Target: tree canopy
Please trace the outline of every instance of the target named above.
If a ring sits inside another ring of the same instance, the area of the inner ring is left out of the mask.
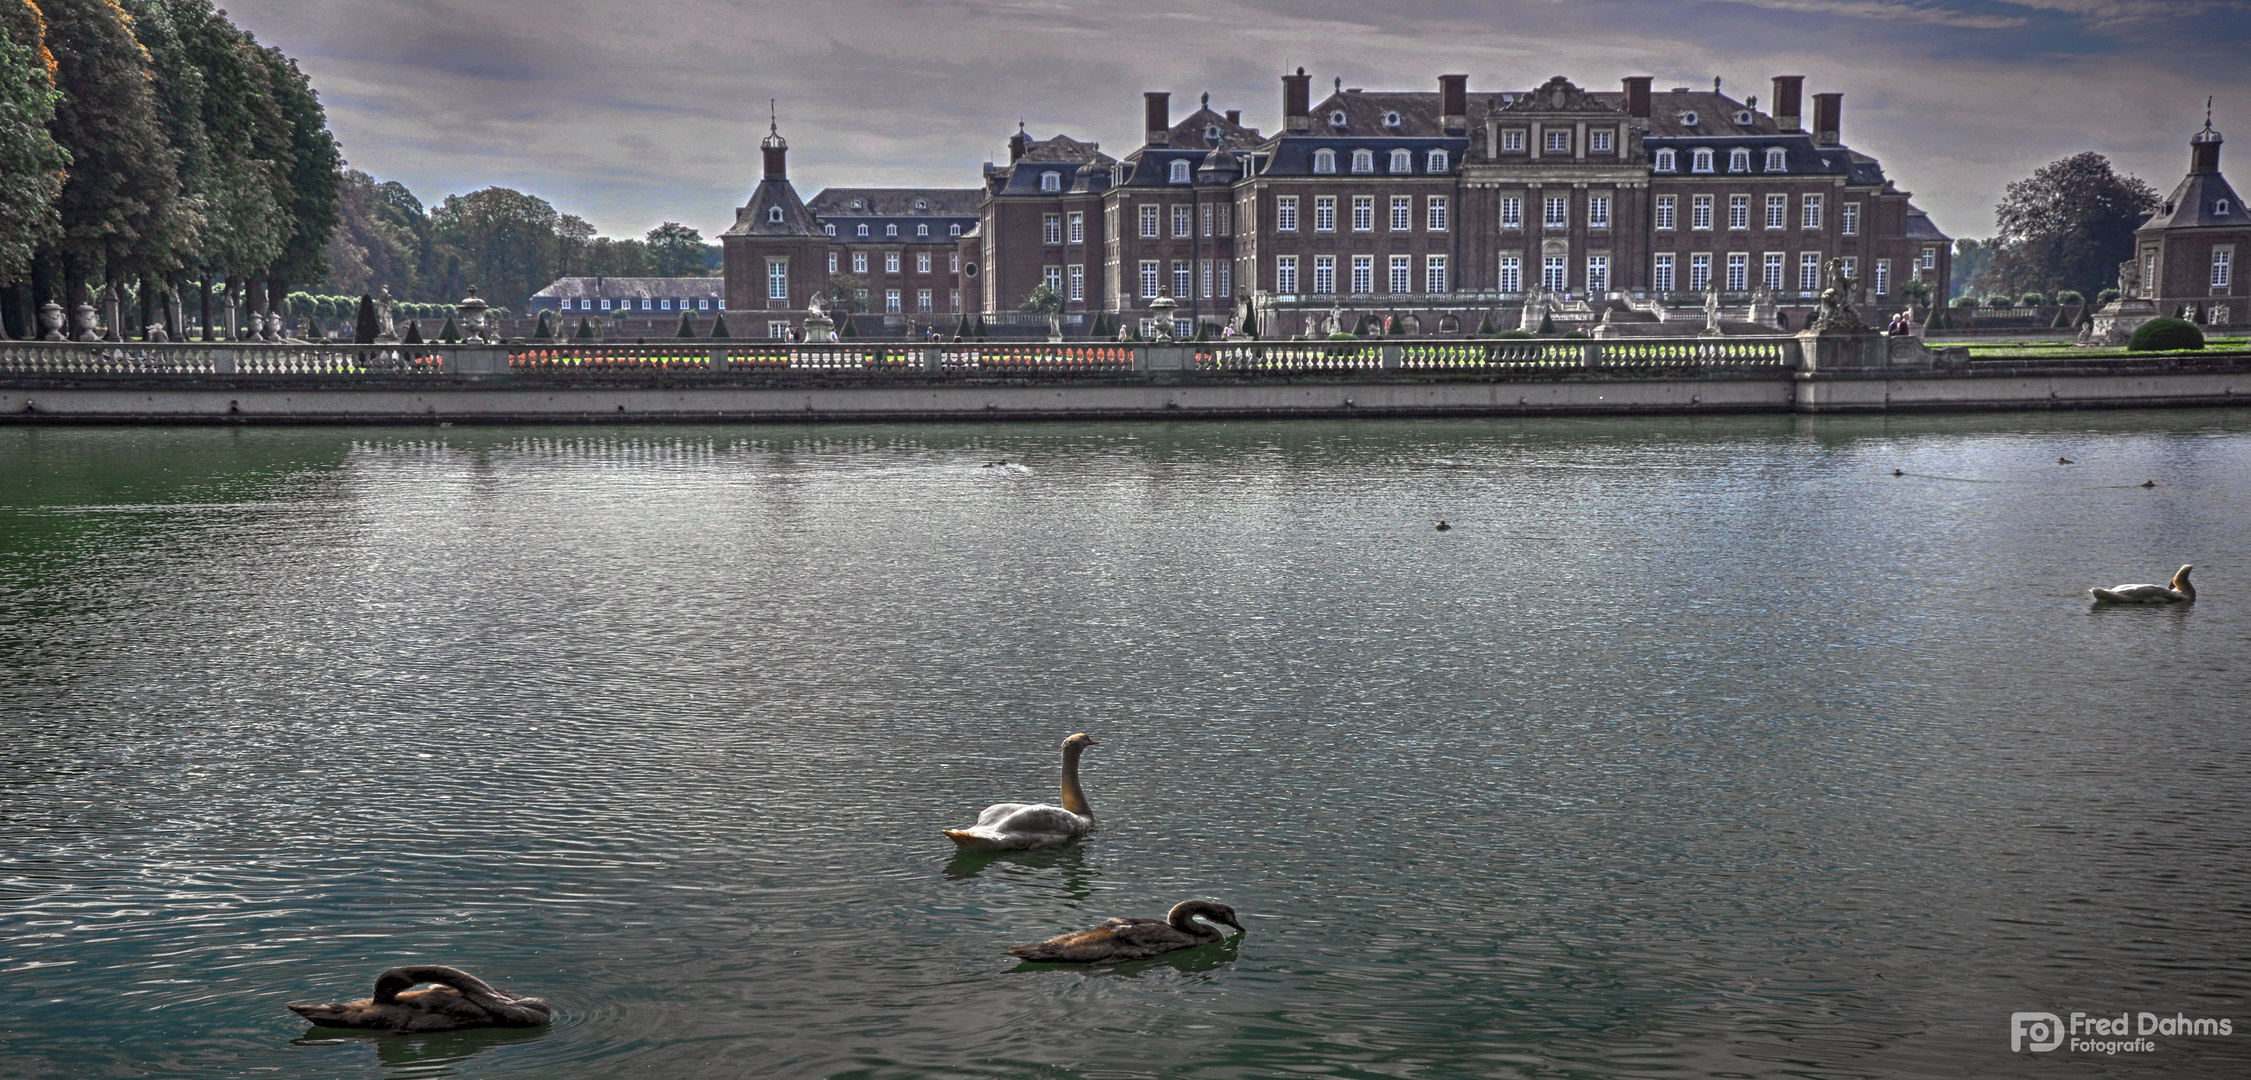
[[[2100,153],[2086,152],[2046,165],[2027,179],[2011,183],[1996,208],[1997,232],[1988,245],[1994,249],[1993,261],[1978,278],[1979,286],[1992,293],[2049,292],[2066,288],[2092,293],[2115,279],[2119,263],[2133,256],[2134,231],[2158,205],[2158,194],[2140,179],[2115,173],[2108,159]]]
[[[0,283],[22,275],[38,248],[60,235],[60,217],[56,203],[71,157],[53,138],[48,129],[58,97],[53,78],[54,62],[44,43],[44,19],[24,0],[0,0]]]

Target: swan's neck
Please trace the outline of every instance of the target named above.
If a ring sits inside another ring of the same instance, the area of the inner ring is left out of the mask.
[[[1078,746],[1065,747],[1061,778],[1061,796],[1063,808],[1071,813],[1090,818],[1094,815],[1079,781],[1079,764],[1082,748]]]
[[[2170,585],[2174,590],[2181,593],[2188,600],[2193,602],[2195,598],[2195,590],[2186,572],[2177,574]]]
[[[1177,906],[1168,913],[1168,921],[1173,928],[1192,937],[1222,937],[1224,933],[1217,924],[1196,922],[1197,917],[1203,913],[1201,909],[1187,904]]]

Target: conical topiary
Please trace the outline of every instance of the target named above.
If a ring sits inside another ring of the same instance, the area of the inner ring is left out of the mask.
[[[577,340],[586,341],[595,339],[595,331],[590,319],[586,316],[582,315],[573,336]]]
[[[2070,310],[2068,306],[2059,305],[2050,325],[2051,329],[2064,329],[2070,327],[2072,323],[2068,316]]]
[[[543,308],[539,314],[533,337],[538,340],[553,340],[556,330],[552,312]]]
[[[715,317],[710,336],[714,340],[727,340],[732,338],[724,318],[724,313],[720,312]]]
[[[426,344],[420,329],[418,320],[409,319],[401,339],[403,344]]]
[[[1538,333],[1543,334],[1551,334],[1555,333],[1555,327],[1551,313],[1543,311],[1541,321],[1538,329]]]
[[[353,334],[354,344],[373,344],[380,332],[379,324],[372,297],[362,293],[358,301]]]
[[[980,314],[976,320],[974,334],[977,339],[983,340],[988,338],[988,328],[986,322]]]
[[[1485,337],[1495,334],[1496,330],[1493,323],[1492,312],[1489,308],[1483,315],[1472,336]]]
[[[959,320],[955,332],[955,338],[965,340],[973,336],[973,331],[968,314],[963,314]]]
[[[440,341],[448,343],[457,343],[461,341],[461,336],[453,318],[448,315],[439,334]]]
[[[680,315],[680,319],[675,331],[675,338],[687,339],[697,337],[691,312],[683,310]]]
[[[838,333],[840,338],[854,338],[858,336],[855,326],[857,320],[850,314],[845,314],[841,320],[841,328]]]

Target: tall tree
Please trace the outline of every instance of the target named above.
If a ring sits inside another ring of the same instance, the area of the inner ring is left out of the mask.
[[[588,242],[584,275],[594,276],[642,277],[655,275],[652,258],[645,242],[637,239],[617,239],[605,237],[597,237]]]
[[[676,222],[667,221],[647,233],[645,239],[656,276],[674,277],[701,276],[704,272],[704,244],[699,231]]]
[[[286,230],[279,256],[270,267],[272,295],[277,299],[286,291],[286,282],[319,281],[325,270],[323,254],[329,236],[338,225],[342,160],[340,149],[328,129],[325,113],[309,80],[294,60],[271,48],[257,52],[271,82],[271,92],[287,126],[278,156],[287,183]]]
[[[47,126],[54,116],[58,96],[54,83],[54,60],[45,47],[44,19],[26,0],[0,0],[0,286],[17,280],[25,273],[35,252],[60,234],[60,218],[55,202],[63,187],[70,156],[53,138]]]
[[[165,221],[152,224],[147,245],[148,264],[135,268],[143,273],[162,274],[191,262],[206,223],[206,192],[211,182],[211,143],[204,125],[205,81],[201,69],[193,62],[165,0],[117,0],[135,38],[148,54],[157,118],[172,153],[177,210]]]
[[[203,79],[203,126],[210,154],[206,168],[189,174],[206,224],[191,267],[199,279],[199,307],[208,301],[208,289],[214,276],[224,276],[238,295],[241,281],[272,265],[280,256],[286,236],[287,174],[273,156],[274,141],[285,121],[271,91],[271,79],[254,43],[203,0],[164,0],[185,53]]]
[[[341,178],[339,193],[340,225],[330,236],[323,256],[328,266],[325,279],[327,291],[344,294],[377,293],[387,287],[400,300],[426,300],[420,290],[422,231],[416,227],[421,218],[419,201],[394,181],[382,185],[360,170],[346,170]],[[411,215],[395,198],[403,192],[405,205],[412,207]]]
[[[1997,253],[1979,281],[1990,292],[2052,291],[2067,288],[2092,294],[2115,278],[2119,264],[2133,255],[2134,231],[2158,204],[2158,195],[2140,179],[2115,173],[2106,157],[2096,152],[2085,152],[2043,167],[2030,177],[2010,184],[1996,209],[1997,231],[1991,242]]]
[[[481,295],[495,306],[525,309],[531,293],[553,282],[559,215],[547,201],[511,189],[494,187],[464,195],[448,196],[431,216],[435,242],[452,258],[458,258],[460,271],[476,274],[476,278],[459,284],[479,286]]]
[[[591,245],[597,233],[592,225],[576,215],[565,214],[560,217],[556,230],[557,238],[557,257],[556,272],[558,276],[582,276],[586,274]]]
[[[46,43],[56,62],[56,85],[63,93],[49,130],[74,159],[57,202],[63,233],[50,249],[62,265],[65,281],[71,284],[139,269],[161,260],[176,220],[178,173],[158,119],[148,55],[128,31],[128,15],[112,0],[42,0],[38,7],[47,20]]]

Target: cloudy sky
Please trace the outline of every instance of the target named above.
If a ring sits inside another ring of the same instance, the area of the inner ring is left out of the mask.
[[[1333,85],[1432,90],[1439,72],[1469,72],[1472,90],[1523,90],[1555,74],[1604,90],[1627,74],[1654,74],[1659,88],[1723,81],[1730,94],[1769,96],[1773,74],[1805,74],[1808,92],[1843,91],[1845,141],[1871,154],[1953,236],[1985,236],[2002,186],[2051,160],[2091,148],[2166,191],[2186,169],[2186,136],[2201,126],[2208,95],[2241,179],[2251,178],[2251,0],[1722,0],[1646,3],[1599,0],[819,0],[797,3],[716,0],[225,0],[236,21],[299,59],[312,76],[353,167],[406,183],[427,200],[495,184],[531,191],[613,235],[636,235],[667,219],[717,234],[755,182],[769,99],[776,99],[801,194],[827,186],[975,186],[980,163],[1000,157],[1019,117],[1037,137],[1065,131],[1119,155],[1138,144],[1142,90],[1172,90],[1178,117],[1202,92],[1269,132],[1279,126],[1279,74],[1300,65],[1315,75],[1316,98]]]

